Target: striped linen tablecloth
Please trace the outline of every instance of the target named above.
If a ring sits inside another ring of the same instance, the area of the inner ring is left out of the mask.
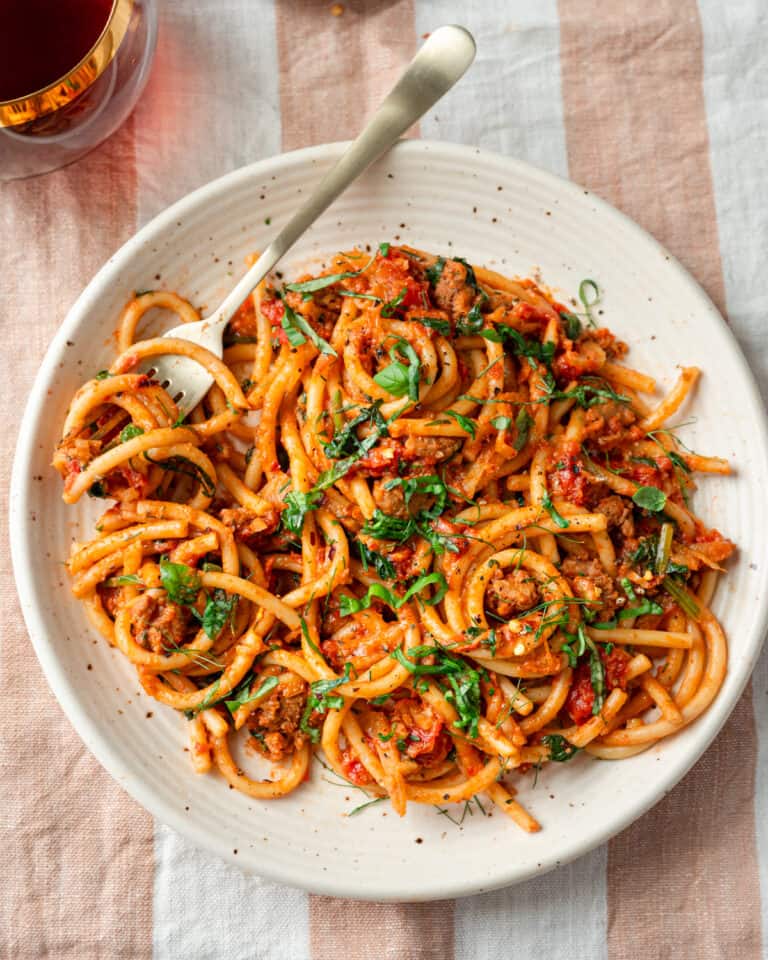
[[[765,389],[768,385],[768,283],[764,263],[768,242],[768,77],[763,58],[768,39],[768,7],[763,0],[656,0],[642,4],[624,0],[351,0],[342,5],[316,0],[167,0],[162,6],[158,54],[148,88],[132,118],[111,140],[78,164],[44,178],[0,186],[0,299],[6,363],[0,383],[0,403],[15,423],[47,343],[77,294],[107,257],[153,215],[194,187],[243,164],[293,148],[352,136],[428,31],[445,22],[464,23],[475,34],[480,54],[470,73],[420,126],[420,135],[494,149],[571,178],[611,201],[659,238],[695,275],[731,323]],[[0,957],[17,960],[110,958],[321,960],[495,960],[508,957],[758,959],[768,953],[768,656],[762,663],[722,734],[685,780],[637,824],[587,857],[542,878],[493,894],[434,904],[384,905],[321,898],[238,873],[157,823],[121,791],[84,748],[48,690],[24,629],[4,543],[0,587],[4,634],[0,650],[0,822],[3,828]],[[1,434],[2,497],[6,497],[16,430],[9,424]]]

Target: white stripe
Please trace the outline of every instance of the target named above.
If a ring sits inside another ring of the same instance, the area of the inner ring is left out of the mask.
[[[571,864],[524,884],[457,902],[455,914],[455,960],[498,960],[509,957],[546,958],[550,960],[571,960],[575,956],[599,960],[607,956],[606,889],[607,845]],[[514,857],[514,845],[499,854]]]
[[[280,152],[281,142],[279,83],[274,6],[272,0],[185,0],[159,5],[160,23],[157,54],[146,90],[135,111],[135,133],[139,186],[139,217],[142,224],[177,199],[210,180],[249,163]]]
[[[135,114],[138,218],[140,226],[177,198],[209,180],[245,164],[280,151],[279,81],[273,0],[225,3],[220,0],[186,0],[182,3],[162,4],[158,51],[150,82]],[[309,956],[308,901],[305,893],[245,875],[195,847],[169,829],[158,825],[155,832],[154,951],[155,960],[219,960],[303,960]]]
[[[309,957],[309,940],[307,898],[303,892],[246,875],[193,846],[169,828],[158,825],[155,836],[154,957],[158,960],[304,960]]]
[[[711,148],[710,153],[728,317],[756,375],[764,398],[768,398],[768,290],[765,283],[765,256],[768,245],[768,74],[765,69],[766,10],[762,0],[746,0],[722,5],[721,0],[700,0],[704,61],[704,91]],[[765,649],[752,680],[758,753],[755,796],[755,821],[761,892],[763,937],[768,941],[768,653]]]
[[[567,177],[568,167],[562,102],[559,51],[559,23],[555,0],[511,4],[505,0],[438,0],[416,0],[416,28],[419,36],[446,22],[462,23],[474,33],[478,44],[478,59],[462,81],[421,123],[422,136],[474,144],[513,156]],[[578,955],[600,960],[607,954],[607,905],[606,880],[607,846],[570,865],[513,888],[457,901],[455,909],[455,960],[497,960],[501,957],[545,956],[550,960],[573,957],[574,944],[578,944]],[[499,855],[514,857],[514,839]]]
[[[512,3],[502,0],[416,0],[415,9],[417,36],[450,22],[463,24],[474,34],[478,48],[477,59],[467,74],[421,123],[422,136],[474,145],[507,154],[567,177],[567,159],[563,118],[559,53],[559,24],[555,0]]]

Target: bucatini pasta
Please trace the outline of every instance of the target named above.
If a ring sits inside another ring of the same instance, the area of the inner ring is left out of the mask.
[[[68,564],[75,593],[94,625],[134,666],[145,693],[186,716],[194,771],[216,770],[236,789],[260,799],[283,796],[305,782],[315,750],[339,776],[404,813],[409,802],[443,805],[485,795],[525,831],[540,825],[515,798],[515,783],[543,762],[566,762],[582,751],[608,760],[628,757],[683,728],[708,707],[723,682],[727,657],[725,636],[709,609],[715,577],[735,547],[689,508],[693,471],[728,473],[726,461],[689,452],[667,426],[695,385],[700,371],[684,367],[668,396],[654,403],[655,380],[621,364],[627,347],[595,322],[596,283],[583,281],[577,313],[531,279],[511,279],[452,258],[383,243],[375,252],[339,253],[322,272],[281,286],[263,282],[230,322],[223,359],[181,339],[139,339],[147,310],[159,306],[193,322],[198,312],[175,292],[144,292],[128,302],[121,319],[118,358],[75,394],[54,459],[69,504],[86,494],[116,501],[99,519],[94,541],[74,545]],[[192,357],[215,379],[206,399],[185,418],[151,371],[151,357],[168,352]],[[232,756],[233,738],[274,763],[269,780],[249,776]]]

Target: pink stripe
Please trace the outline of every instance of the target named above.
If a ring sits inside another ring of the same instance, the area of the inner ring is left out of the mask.
[[[665,244],[695,276],[722,311],[725,301],[709,153],[709,146],[702,82],[702,41],[696,0],[659,0],[649,5],[620,0],[606,6],[597,0],[560,0],[562,79],[570,176],[615,204]]]
[[[454,904],[450,901],[423,904],[379,904],[312,896],[310,902],[310,940],[312,960],[411,960],[449,960],[454,954],[453,916]]]
[[[90,755],[68,723],[46,685],[24,628],[8,564],[0,572],[0,603],[4,612],[3,642],[0,646],[0,725],[4,733],[0,745],[0,807],[4,826],[3,851],[6,881],[0,904],[0,954],[23,960],[105,957],[141,960],[152,956],[153,828],[151,818],[126,795]],[[46,177],[5,186],[2,275],[7,308],[3,328],[4,346],[12,362],[6,366],[0,387],[3,408],[19,413],[19,400],[26,395],[48,341],[74,298],[100,265],[135,230],[135,172],[133,162],[133,128],[130,120],[111,140],[80,163]],[[3,516],[7,510],[7,491],[14,436],[4,430],[0,463]],[[79,642],[89,643],[85,626]]]
[[[597,0],[560,0],[562,74],[570,175],[627,212],[678,256],[722,309],[724,296],[702,83],[702,40],[696,0],[665,0],[639,5],[623,0],[608,5]],[[673,956],[681,960],[727,955],[747,960],[761,956],[759,895],[754,812],[755,729],[749,689],[717,741],[700,763],[665,800],[609,845],[608,882],[609,957],[618,960],[647,956]]]
[[[280,70],[280,91],[283,148],[287,150],[319,143],[350,139],[356,135],[415,51],[414,0],[393,0],[383,3],[372,0],[359,0],[338,5],[310,0],[277,0],[276,21]],[[341,16],[331,15],[332,6],[344,6]]]

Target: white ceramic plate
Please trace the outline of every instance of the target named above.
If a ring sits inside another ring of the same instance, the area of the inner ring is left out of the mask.
[[[582,277],[596,278],[604,292],[603,321],[631,344],[630,364],[655,375],[666,388],[674,379],[676,362],[697,365],[705,371],[697,395],[678,419],[697,418],[682,434],[694,449],[730,458],[738,472],[731,478],[704,478],[695,499],[698,513],[739,543],[740,552],[719,589],[714,606],[730,637],[730,664],[726,682],[713,706],[690,728],[641,755],[615,764],[578,758],[566,765],[551,764],[522,791],[522,798],[544,827],[536,836],[523,834],[500,813],[484,818],[478,810],[459,827],[432,809],[412,805],[402,821],[381,803],[351,818],[344,814],[366,799],[313,764],[312,781],[284,800],[259,803],[229,789],[216,775],[196,777],[184,752],[186,734],[177,715],[140,694],[132,667],[97,638],[70,592],[61,564],[73,537],[89,535],[93,504],[65,507],[60,498],[60,481],[49,465],[67,404],[82,380],[108,364],[113,355],[112,333],[122,304],[134,289],[170,287],[199,305],[213,306],[243,270],[244,255],[263,246],[342,151],[340,145],[326,145],[266,160],[204,186],[157,217],[106,263],[71,309],[43,362],[22,423],[12,482],[11,539],[18,588],[31,637],[53,691],[86,744],[122,786],[158,818],[211,851],[252,872],[328,894],[387,900],[419,900],[465,895],[523,880],[582,854],[621,830],[669,791],[707,747],[729,715],[756,661],[766,622],[766,502],[764,485],[768,470],[765,417],[751,373],[727,327],[702,290],[655,241],[619,213],[581,188],[507,158],[451,144],[407,141],[374,167],[325,215],[282,266],[285,272],[352,245],[401,240],[432,251],[463,256],[507,274],[528,274],[539,267],[546,282],[573,296]]]

